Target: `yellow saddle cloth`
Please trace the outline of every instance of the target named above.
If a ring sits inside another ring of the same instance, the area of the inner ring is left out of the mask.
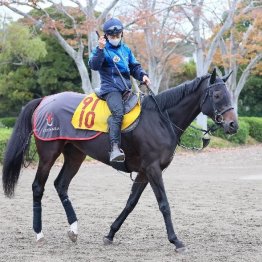
[[[83,99],[76,109],[72,118],[71,122],[75,129],[84,129],[97,131],[108,132],[108,125],[107,121],[111,113],[107,105],[106,101],[100,100],[94,92]],[[121,130],[123,130],[130,126],[133,122],[137,119],[141,112],[141,107],[139,99],[138,102],[135,106],[131,111],[124,115],[122,123]]]

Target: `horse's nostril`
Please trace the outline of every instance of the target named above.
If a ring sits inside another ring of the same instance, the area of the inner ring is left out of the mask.
[[[234,121],[233,121],[229,123],[229,127],[232,129],[237,129],[238,127],[237,123]]]

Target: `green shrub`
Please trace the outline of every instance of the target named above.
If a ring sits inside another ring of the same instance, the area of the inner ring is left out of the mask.
[[[239,128],[237,133],[233,135],[229,135],[225,134],[223,129],[222,127],[213,132],[213,135],[220,138],[225,139],[233,143],[240,144],[246,144],[249,134],[249,125],[248,123],[244,121],[239,119],[238,124],[239,124]],[[211,121],[209,119],[208,124],[210,127]]]
[[[3,163],[4,154],[7,142],[7,140],[4,140],[0,139],[0,164]]]
[[[5,128],[0,128],[0,163],[4,163],[3,162],[4,155],[9,138],[11,136],[12,130],[13,129]],[[38,160],[38,156],[39,155],[35,154],[36,148],[35,141],[33,137],[32,136],[31,141],[29,153],[29,158],[25,157],[27,158],[25,159],[30,161],[33,156],[33,161],[37,161]]]
[[[261,142],[262,142],[262,118],[256,117],[240,117],[241,121],[244,121],[249,124],[250,128],[249,132],[250,136],[254,138],[256,141]]]
[[[16,118],[14,117],[8,117],[4,118],[0,118],[1,127],[13,128],[15,124],[16,120]]]
[[[237,146],[237,145],[233,143],[219,137],[211,136],[210,141],[209,147],[212,148],[233,148],[231,147]]]
[[[202,132],[198,130],[191,127],[188,127],[185,131],[181,137],[181,145],[192,148],[192,147],[197,148],[201,148],[202,146]],[[201,128],[194,123],[190,125],[192,125],[195,127]]]
[[[4,162],[3,161],[3,158],[5,150],[7,143],[12,131],[12,129],[6,128],[0,128],[0,163]]]
[[[37,162],[39,159],[39,157],[36,151],[36,148],[34,136],[32,135],[30,143],[30,147],[29,152],[27,152],[25,159],[27,161],[32,162],[30,161],[34,162]]]

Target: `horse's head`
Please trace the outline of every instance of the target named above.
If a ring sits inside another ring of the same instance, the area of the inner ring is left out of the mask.
[[[214,69],[210,77],[208,87],[204,89],[203,95],[203,99],[201,105],[201,109],[202,113],[212,118],[215,123],[223,126],[225,133],[229,134],[233,134],[237,132],[238,127],[237,118],[236,114],[232,105],[232,101],[231,96],[225,84],[230,74],[221,78],[216,77],[216,70]]]

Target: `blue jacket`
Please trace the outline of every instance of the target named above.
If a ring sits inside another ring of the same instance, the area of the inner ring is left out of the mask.
[[[142,81],[143,76],[147,75],[138,62],[129,47],[121,41],[120,45],[116,47],[112,46],[108,41],[106,44],[106,49],[100,49],[97,47],[93,50],[92,54],[89,60],[89,67],[93,70],[99,71],[100,75],[101,81],[100,95],[104,95],[110,92],[118,91],[123,93],[126,89],[126,88],[118,72],[113,63],[112,59],[114,60],[126,83],[129,89],[131,89],[130,74],[137,80]]]

